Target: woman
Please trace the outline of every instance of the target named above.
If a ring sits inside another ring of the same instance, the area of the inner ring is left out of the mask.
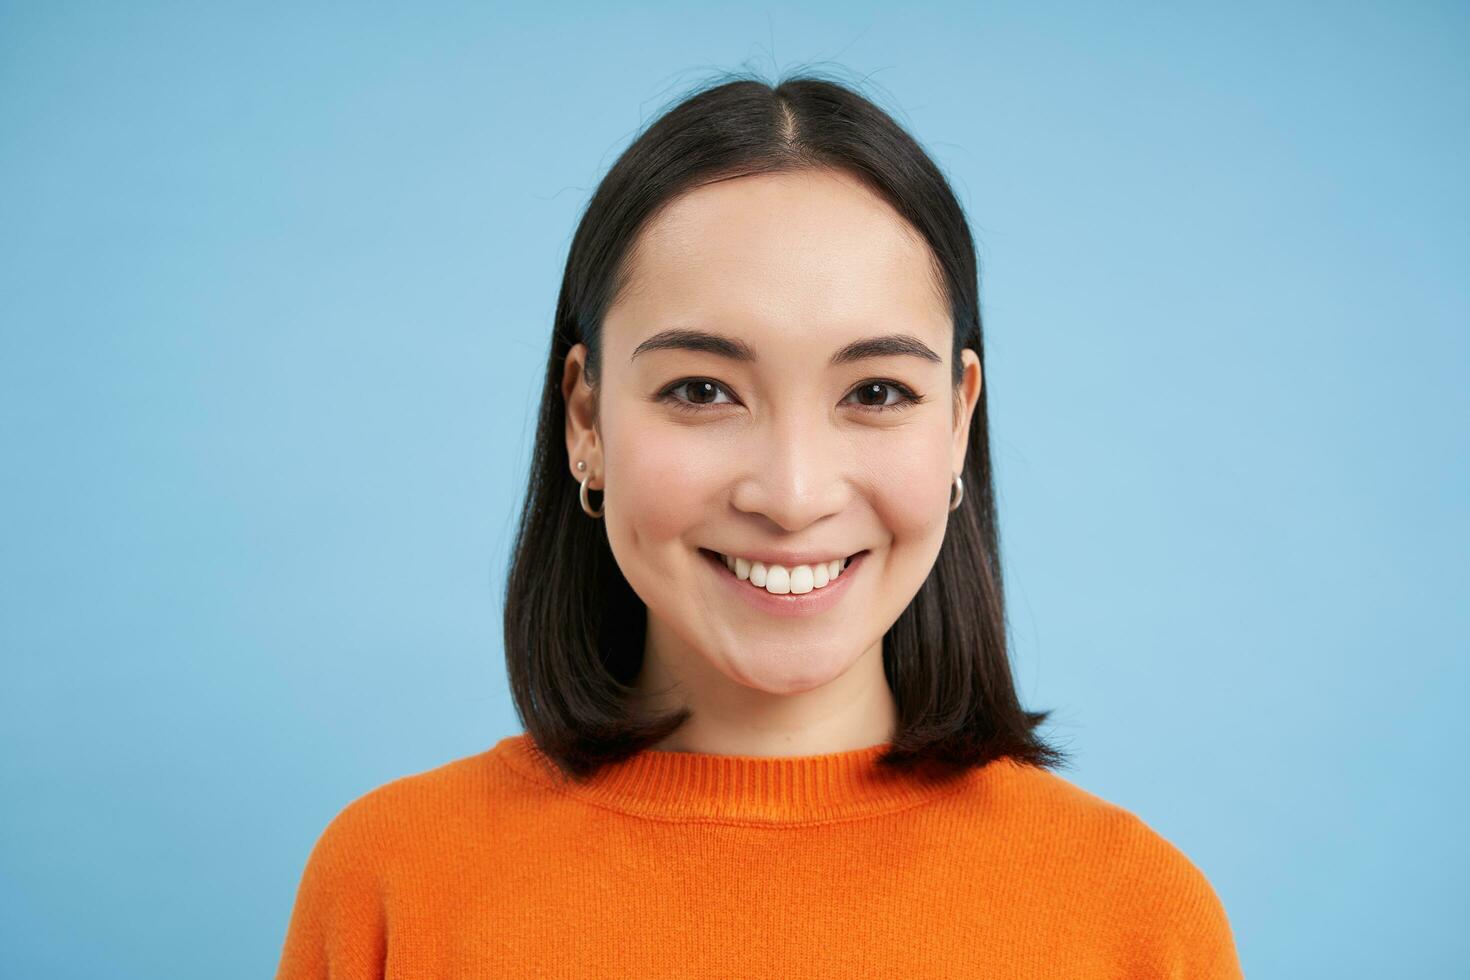
[[[573,239],[557,310],[530,480],[504,610],[508,677],[525,730],[482,753],[386,784],[348,805],[321,834],[299,886],[279,978],[572,976],[1239,977],[1231,929],[1214,889],[1187,857],[1133,815],[1050,772],[1066,760],[1034,733],[1047,715],[1022,710],[1009,672],[972,236],[947,182],[920,148],[885,112],[839,83],[808,76],[770,85],[742,78],[698,90],[650,126],[617,161],[596,191]]]

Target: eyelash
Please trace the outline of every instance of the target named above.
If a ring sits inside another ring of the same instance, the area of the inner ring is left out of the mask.
[[[655,400],[669,403],[679,410],[690,413],[697,413],[718,407],[717,405],[694,403],[674,397],[674,393],[689,384],[697,382],[709,382],[729,394],[729,390],[721,383],[710,378],[693,377],[682,379],[671,384],[658,393]],[[902,401],[891,405],[858,405],[860,409],[874,413],[905,410],[923,401],[924,397],[901,383],[891,380],[875,378],[863,381],[852,390],[855,391],[865,386],[874,384],[883,385],[895,389],[902,397]]]

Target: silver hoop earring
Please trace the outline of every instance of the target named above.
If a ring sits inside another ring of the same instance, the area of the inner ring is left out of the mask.
[[[959,474],[956,474],[954,478],[954,490],[951,495],[952,499],[949,509],[952,512],[958,508],[963,497],[964,490],[962,480]]]
[[[591,474],[584,476],[580,482],[579,498],[581,506],[585,513],[594,518],[598,518],[602,516],[606,507],[595,511],[591,509],[588,498],[588,489],[587,484]]]

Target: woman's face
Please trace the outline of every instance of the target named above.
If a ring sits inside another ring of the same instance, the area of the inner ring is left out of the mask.
[[[601,490],[608,539],[621,571],[648,608],[648,635],[641,683],[674,684],[697,713],[723,703],[747,717],[752,703],[822,690],[864,662],[860,683],[848,681],[840,702],[872,700],[874,678],[881,684],[881,638],[919,589],[936,560],[947,525],[953,475],[962,470],[969,424],[982,384],[977,356],[965,349],[963,384],[952,387],[951,323],[924,244],[884,202],[847,176],[825,171],[737,178],[697,189],[674,201],[647,226],[634,252],[630,282],[605,317],[597,425],[593,426],[583,344],[569,354],[565,382],[571,476]],[[714,554],[810,567],[789,575],[785,594],[777,572],[760,588],[729,570]],[[834,580],[813,566],[860,553],[862,557]]]

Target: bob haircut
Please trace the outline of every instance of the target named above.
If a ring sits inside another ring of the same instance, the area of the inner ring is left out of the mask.
[[[877,105],[836,81],[806,71],[772,84],[730,73],[698,86],[646,128],[616,160],[592,195],[572,239],[558,301],[526,494],[506,584],[504,621],[508,682],[526,732],[566,777],[581,780],[660,742],[691,717],[687,707],[657,717],[643,713],[635,686],[645,644],[646,608],[619,570],[601,522],[581,510],[578,481],[568,474],[562,387],[566,354],[579,341],[587,346],[585,375],[595,394],[600,374],[602,320],[629,278],[639,232],[672,199],[704,184],[751,175],[828,169],[854,177],[893,207],[928,244],[943,298],[952,310],[954,385],[962,379],[960,352],[969,346],[984,364],[974,243],[959,203],[941,172],[911,136]],[[1034,731],[1051,712],[1027,712],[1018,702],[1010,667],[986,408],[987,377],[971,420],[960,507],[950,514],[940,552],[928,578],[883,638],[883,670],[896,702],[897,728],[878,763],[896,771],[937,766],[950,776],[1003,757],[1042,768],[1069,765],[1067,754],[1041,741]]]

